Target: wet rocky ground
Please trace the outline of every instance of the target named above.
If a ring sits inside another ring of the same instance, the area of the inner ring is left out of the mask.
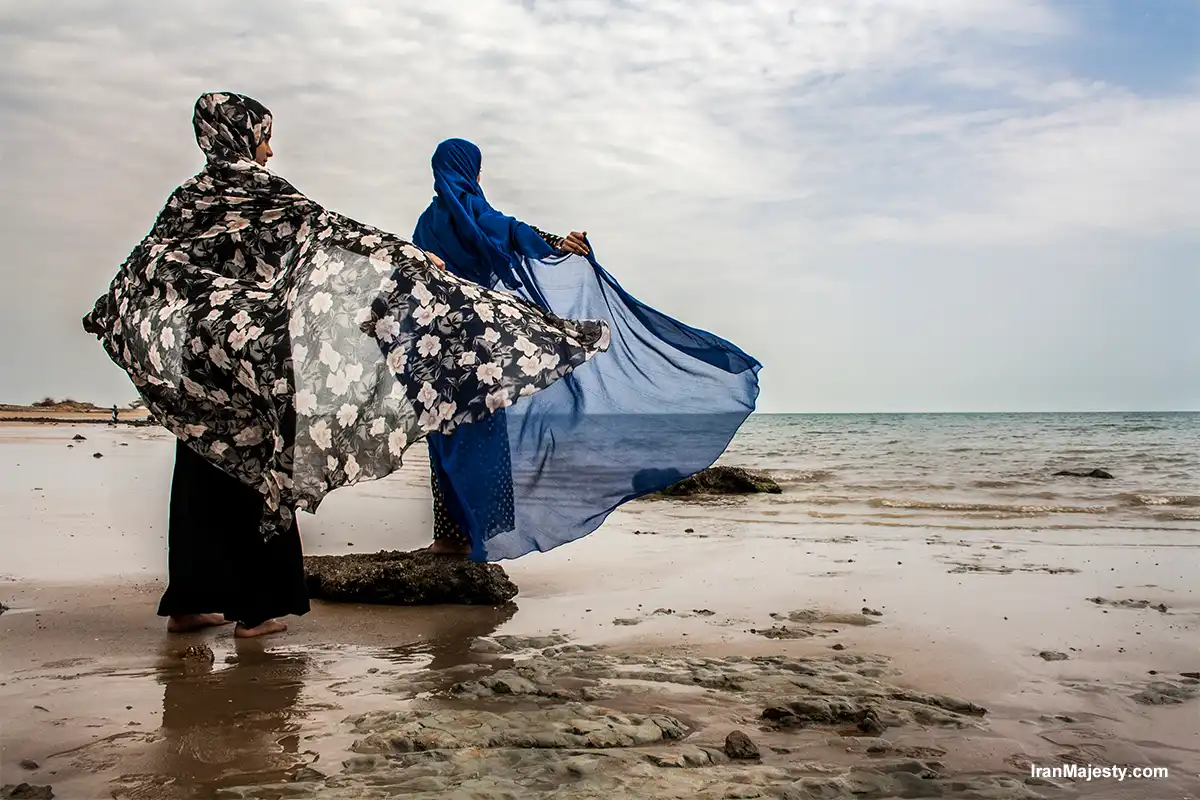
[[[536,639],[501,637],[478,639],[473,648],[478,661],[441,672],[401,677],[390,689],[396,707],[353,716],[344,722],[353,732],[352,754],[337,766],[317,764],[302,767],[283,783],[221,790],[220,798],[343,800],[402,797],[421,798],[779,798],[783,800],[822,800],[944,797],[968,800],[1021,800],[1062,795],[1063,789],[1019,770],[967,771],[952,769],[946,756],[964,735],[987,736],[988,712],[969,699],[916,691],[896,683],[888,658],[842,651],[811,657],[755,657],[693,658],[615,653],[553,636]]]
[[[423,605],[456,604],[497,606],[507,603],[517,596],[518,589],[500,565],[479,563],[423,552],[382,551],[374,553],[304,557],[310,597],[320,600],[394,605]]]

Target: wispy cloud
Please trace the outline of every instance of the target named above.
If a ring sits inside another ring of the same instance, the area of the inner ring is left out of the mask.
[[[604,260],[634,292],[678,315],[736,339],[766,362],[767,408],[912,407],[937,405],[943,358],[969,344],[973,361],[996,365],[956,402],[985,407],[1001,385],[1029,385],[1035,405],[1106,404],[1104,389],[1075,393],[1069,376],[1104,368],[1084,352],[1049,383],[1036,338],[996,333],[1016,311],[996,303],[974,314],[1000,326],[953,344],[914,332],[904,307],[954,308],[1001,273],[1011,285],[1052,292],[1035,274],[1091,270],[1099,292],[1117,289],[1131,263],[1143,271],[1131,294],[1170,303],[1164,286],[1195,264],[1178,259],[1183,243],[1199,244],[1200,83],[1169,95],[1142,95],[1108,76],[1101,79],[1062,55],[1088,34],[1080,5],[1036,0],[854,0],[817,2],[656,0],[474,0],[470,3],[352,2],[59,2],[51,4],[9,2],[0,12],[0,225],[8,290],[0,303],[3,355],[6,393],[20,399],[41,391],[130,394],[76,324],[174,186],[198,167],[188,116],[196,93],[222,87],[256,95],[277,114],[277,169],[318,201],[367,221],[406,234],[431,193],[427,156],[441,137],[467,135],[485,149],[485,184],[497,205],[548,228],[588,227]],[[909,373],[880,382],[862,371],[913,332]],[[1182,378],[1135,402],[1174,402],[1200,387],[1200,378]],[[1078,322],[1111,326],[1127,314],[1094,303]],[[819,333],[850,325],[854,348],[822,346]],[[873,305],[881,285],[899,292],[889,304]],[[963,287],[945,282],[946,269],[963,274]],[[1163,327],[1161,347],[1177,335]]]

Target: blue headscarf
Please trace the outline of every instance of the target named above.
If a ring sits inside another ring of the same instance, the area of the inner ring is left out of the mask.
[[[462,139],[449,139],[439,144],[431,158],[436,196],[418,221],[413,240],[424,249],[444,259],[455,274],[485,286],[495,287],[499,282],[512,291],[523,285],[517,275],[523,257],[538,259],[552,257],[554,250],[527,225],[494,209],[488,202],[478,181],[482,159],[480,148],[470,142]]]
[[[501,282],[515,294],[563,318],[605,319],[611,327],[610,351],[553,386],[483,420],[428,437],[432,467],[450,514],[471,539],[473,559],[495,561],[551,549],[595,531],[620,504],[657,491],[714,463],[756,404],[760,363],[728,341],[667,316],[632,297],[596,260],[594,248],[586,258],[554,251],[533,228],[490,207],[479,185],[480,150],[468,141],[453,139],[440,143],[432,159],[437,195],[417,223],[413,242],[445,260],[448,271],[493,289]]]

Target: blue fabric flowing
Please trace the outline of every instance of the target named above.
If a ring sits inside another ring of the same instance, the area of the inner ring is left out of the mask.
[[[533,228],[490,207],[479,185],[480,150],[468,141],[453,139],[440,144],[432,159],[437,195],[417,224],[413,242],[443,259],[451,272],[491,288],[502,286],[563,318],[604,319],[611,325],[612,341],[609,351],[547,389],[477,423],[461,426],[449,435],[429,435],[430,458],[452,515],[471,539],[473,560],[498,561],[550,549],[592,533],[622,503],[660,490],[713,464],[756,405],[760,363],[726,340],[673,319],[635,299],[591,256],[558,254]]]

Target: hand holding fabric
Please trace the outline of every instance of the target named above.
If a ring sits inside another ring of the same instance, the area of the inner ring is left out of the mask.
[[[559,244],[559,249],[563,252],[576,255],[585,256],[590,253],[590,249],[587,243],[587,232],[572,232]]]

